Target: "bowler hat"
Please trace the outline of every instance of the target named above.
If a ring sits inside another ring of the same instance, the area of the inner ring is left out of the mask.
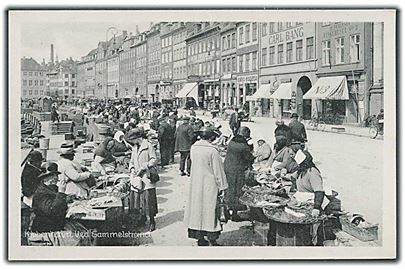
[[[29,160],[32,161],[42,161],[43,159],[43,158],[42,154],[38,151],[32,151],[29,155]]]
[[[299,117],[297,113],[292,113],[291,118],[298,118]]]
[[[61,174],[58,170],[58,165],[56,163],[52,162],[46,162],[45,164],[41,166],[41,168],[43,171],[38,177],[39,179],[45,177],[49,175],[56,174]]]
[[[128,131],[128,132],[126,136],[126,141],[128,141],[130,142],[136,139],[143,137],[144,130],[140,128],[136,127],[137,128],[134,128]]]

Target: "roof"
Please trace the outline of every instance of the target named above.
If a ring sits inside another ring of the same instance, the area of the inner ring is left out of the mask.
[[[21,70],[34,71],[44,71],[47,69],[42,66],[35,60],[31,57],[32,58],[25,58],[25,57],[21,59]]]

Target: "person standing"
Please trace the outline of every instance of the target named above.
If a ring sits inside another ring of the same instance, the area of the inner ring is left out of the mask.
[[[23,201],[27,206],[31,207],[32,203],[32,196],[40,183],[38,177],[41,173],[41,166],[43,158],[41,153],[37,151],[32,151],[29,155],[28,161],[25,165],[23,169],[21,177],[22,193],[24,197]]]
[[[292,138],[292,133],[290,127],[287,126],[282,119],[278,119],[276,122],[276,126],[277,126],[274,133],[275,134],[276,144],[277,144],[279,140],[281,140],[285,139],[286,141],[287,146],[289,146],[291,142]]]
[[[197,239],[198,246],[218,246],[217,240],[222,229],[216,213],[218,196],[223,197],[224,193],[228,186],[220,155],[218,149],[210,143],[216,138],[215,132],[208,128],[204,128],[198,133],[201,139],[194,144],[191,148],[191,156],[192,164],[189,193],[185,214],[184,222],[188,229],[188,238]]]
[[[164,115],[161,122],[160,122],[158,130],[158,138],[161,157],[161,164],[162,168],[167,165],[169,164],[170,158],[170,145],[173,139],[172,128],[168,122],[168,116]]]
[[[144,131],[140,128],[134,128],[129,131],[125,140],[133,146],[129,169],[131,173],[131,183],[130,206],[130,210],[137,210],[140,212],[141,216],[146,218],[147,224],[149,231],[154,231],[156,226],[155,221],[155,217],[158,212],[158,208],[156,192],[156,177],[158,177],[156,166],[157,162],[156,152],[152,144],[148,140],[144,138]]]
[[[247,208],[239,202],[239,199],[242,194],[242,188],[245,183],[245,171],[253,165],[254,158],[251,152],[251,148],[248,144],[245,138],[241,135],[237,133],[231,140],[228,147],[224,162],[224,167],[226,176],[229,186],[229,188],[226,195],[229,208],[232,210],[232,214],[231,219],[234,221],[238,221],[242,220],[240,216],[236,213],[239,211],[244,210]]]
[[[289,124],[289,126],[291,130],[292,140],[298,141],[303,143],[307,141],[307,136],[305,126],[300,122],[298,120],[299,117],[297,113],[293,113],[291,116],[291,120]]]
[[[193,139],[194,139],[194,132],[193,128],[189,123],[190,118],[184,115],[183,119],[183,123],[177,128],[175,138],[176,136],[175,147],[175,152],[180,152],[180,165],[179,169],[182,176],[186,175],[185,169],[187,164],[187,174],[189,177],[191,168],[190,151]]]
[[[59,115],[57,111],[57,106],[55,102],[53,105],[52,103],[51,110],[51,120],[52,122],[56,122],[58,123],[60,122],[59,117]]]
[[[175,140],[176,124],[176,120],[175,120],[171,118],[170,117],[168,122],[170,127],[169,139],[169,145],[170,153],[169,158],[170,158],[169,162],[172,163],[174,163],[175,145]]]
[[[237,110],[237,109],[232,108],[233,110],[230,117],[229,122],[230,129],[232,130],[234,136],[235,135],[239,132],[239,130],[241,123]]]

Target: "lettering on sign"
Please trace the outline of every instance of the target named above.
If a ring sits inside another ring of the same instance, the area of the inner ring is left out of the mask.
[[[287,42],[292,41],[298,38],[302,38],[304,35],[304,27],[302,26],[296,28],[287,30],[282,32],[271,35],[270,35],[269,39],[269,43],[270,45]]]
[[[242,76],[237,78],[237,82],[240,84],[253,82],[253,83],[257,82],[258,78],[257,75],[252,75],[248,76]]]
[[[332,37],[341,36],[348,35],[346,34],[356,33],[360,31],[360,27],[358,23],[334,23],[336,24],[332,24],[329,28],[323,29],[323,35],[322,35],[324,39],[328,39]]]
[[[330,85],[321,85],[323,86],[318,86],[316,89],[316,93],[323,94],[327,92],[330,88]]]

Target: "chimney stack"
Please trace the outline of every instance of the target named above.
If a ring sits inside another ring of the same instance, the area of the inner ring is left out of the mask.
[[[53,65],[54,62],[54,46],[55,45],[51,44],[50,61]]]
[[[140,34],[139,30],[139,26],[137,24],[136,27],[136,35],[139,35]]]

